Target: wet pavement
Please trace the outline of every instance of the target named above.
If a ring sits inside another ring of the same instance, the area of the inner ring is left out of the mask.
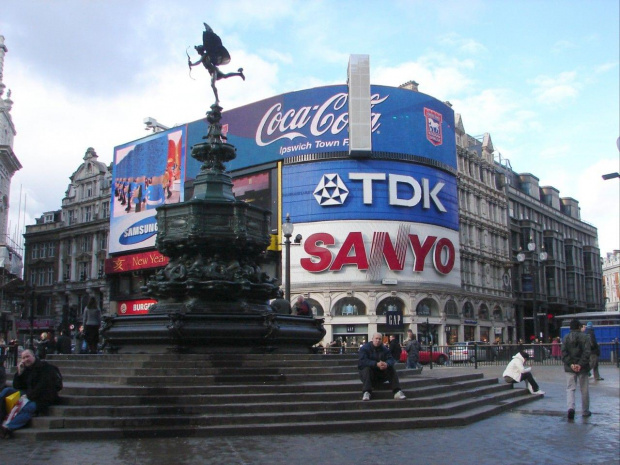
[[[48,463],[85,465],[92,464],[147,465],[151,464],[288,465],[320,464],[325,465],[418,464],[430,465],[517,464],[593,464],[620,465],[620,377],[618,367],[606,365],[599,368],[604,381],[590,383],[590,392],[592,417],[581,417],[579,393],[577,396],[577,417],[570,423],[566,417],[565,377],[561,366],[533,367],[533,374],[546,394],[543,398],[506,413],[463,427],[424,429],[343,434],[305,434],[302,430],[290,435],[217,438],[182,438],[91,441],[48,441],[36,443],[24,438],[0,441],[0,465],[15,465]],[[500,377],[504,367],[494,366],[477,369],[456,367],[425,368],[421,376],[440,376],[444,373],[483,372],[486,377]],[[523,383],[516,385],[518,390],[524,387]]]

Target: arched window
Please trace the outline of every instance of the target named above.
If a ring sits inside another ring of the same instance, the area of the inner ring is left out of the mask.
[[[334,305],[333,312],[334,316],[349,316],[366,315],[366,307],[362,301],[356,298],[352,297],[347,297],[340,300]]]
[[[466,318],[473,319],[474,317],[474,310],[473,306],[470,302],[466,302],[463,306],[463,317]]]
[[[496,321],[502,321],[503,319],[502,315],[502,311],[500,307],[498,306],[496,306],[493,311],[493,319]]]
[[[387,311],[393,311],[400,310],[404,313],[405,306],[403,301],[397,297],[388,297],[380,302],[377,306],[376,313],[378,315],[385,315]]]
[[[445,307],[445,312],[448,317],[458,317],[458,309],[456,304],[454,300],[450,300],[446,302]]]
[[[315,300],[310,298],[306,299],[306,300],[308,304],[311,309],[313,316],[324,316],[324,310],[322,306]]]
[[[439,316],[439,308],[437,303],[432,299],[426,298],[419,303],[416,308],[416,314],[419,316]]]
[[[489,311],[487,306],[485,305],[487,304],[481,304],[481,305],[478,312],[478,318],[482,320],[489,320]]]

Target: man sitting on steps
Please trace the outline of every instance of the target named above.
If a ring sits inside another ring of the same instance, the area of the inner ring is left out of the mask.
[[[394,394],[394,398],[398,400],[403,400],[407,398],[400,388],[398,376],[394,368],[396,362],[389,350],[382,342],[382,333],[375,333],[370,341],[362,346],[359,351],[359,358],[358,367],[361,379],[363,383],[363,396],[362,400],[366,401],[370,400],[373,387],[377,387],[385,382],[389,382]]]
[[[21,361],[18,365],[13,382],[13,387],[6,387],[0,393],[0,415],[3,419],[6,414],[11,412],[4,412],[5,397],[18,391],[29,400],[12,420],[1,428],[0,436],[7,439],[11,437],[14,430],[21,428],[29,422],[32,416],[44,410],[58,401],[58,394],[56,382],[56,371],[52,365],[35,357],[33,351],[27,349],[22,352]]]

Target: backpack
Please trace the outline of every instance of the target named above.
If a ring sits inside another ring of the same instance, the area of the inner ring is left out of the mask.
[[[54,373],[54,388],[56,392],[60,392],[63,388],[63,378],[61,373],[58,367],[54,365],[48,363]]]

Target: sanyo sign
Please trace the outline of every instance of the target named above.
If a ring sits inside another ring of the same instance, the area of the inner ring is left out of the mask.
[[[293,278],[296,282],[343,281],[367,281],[376,282],[388,278],[396,279],[400,282],[438,282],[460,285],[460,267],[458,233],[447,229],[420,224],[374,221],[345,221],[341,222],[296,225],[295,231],[300,231],[304,239],[301,247],[292,249]]]

